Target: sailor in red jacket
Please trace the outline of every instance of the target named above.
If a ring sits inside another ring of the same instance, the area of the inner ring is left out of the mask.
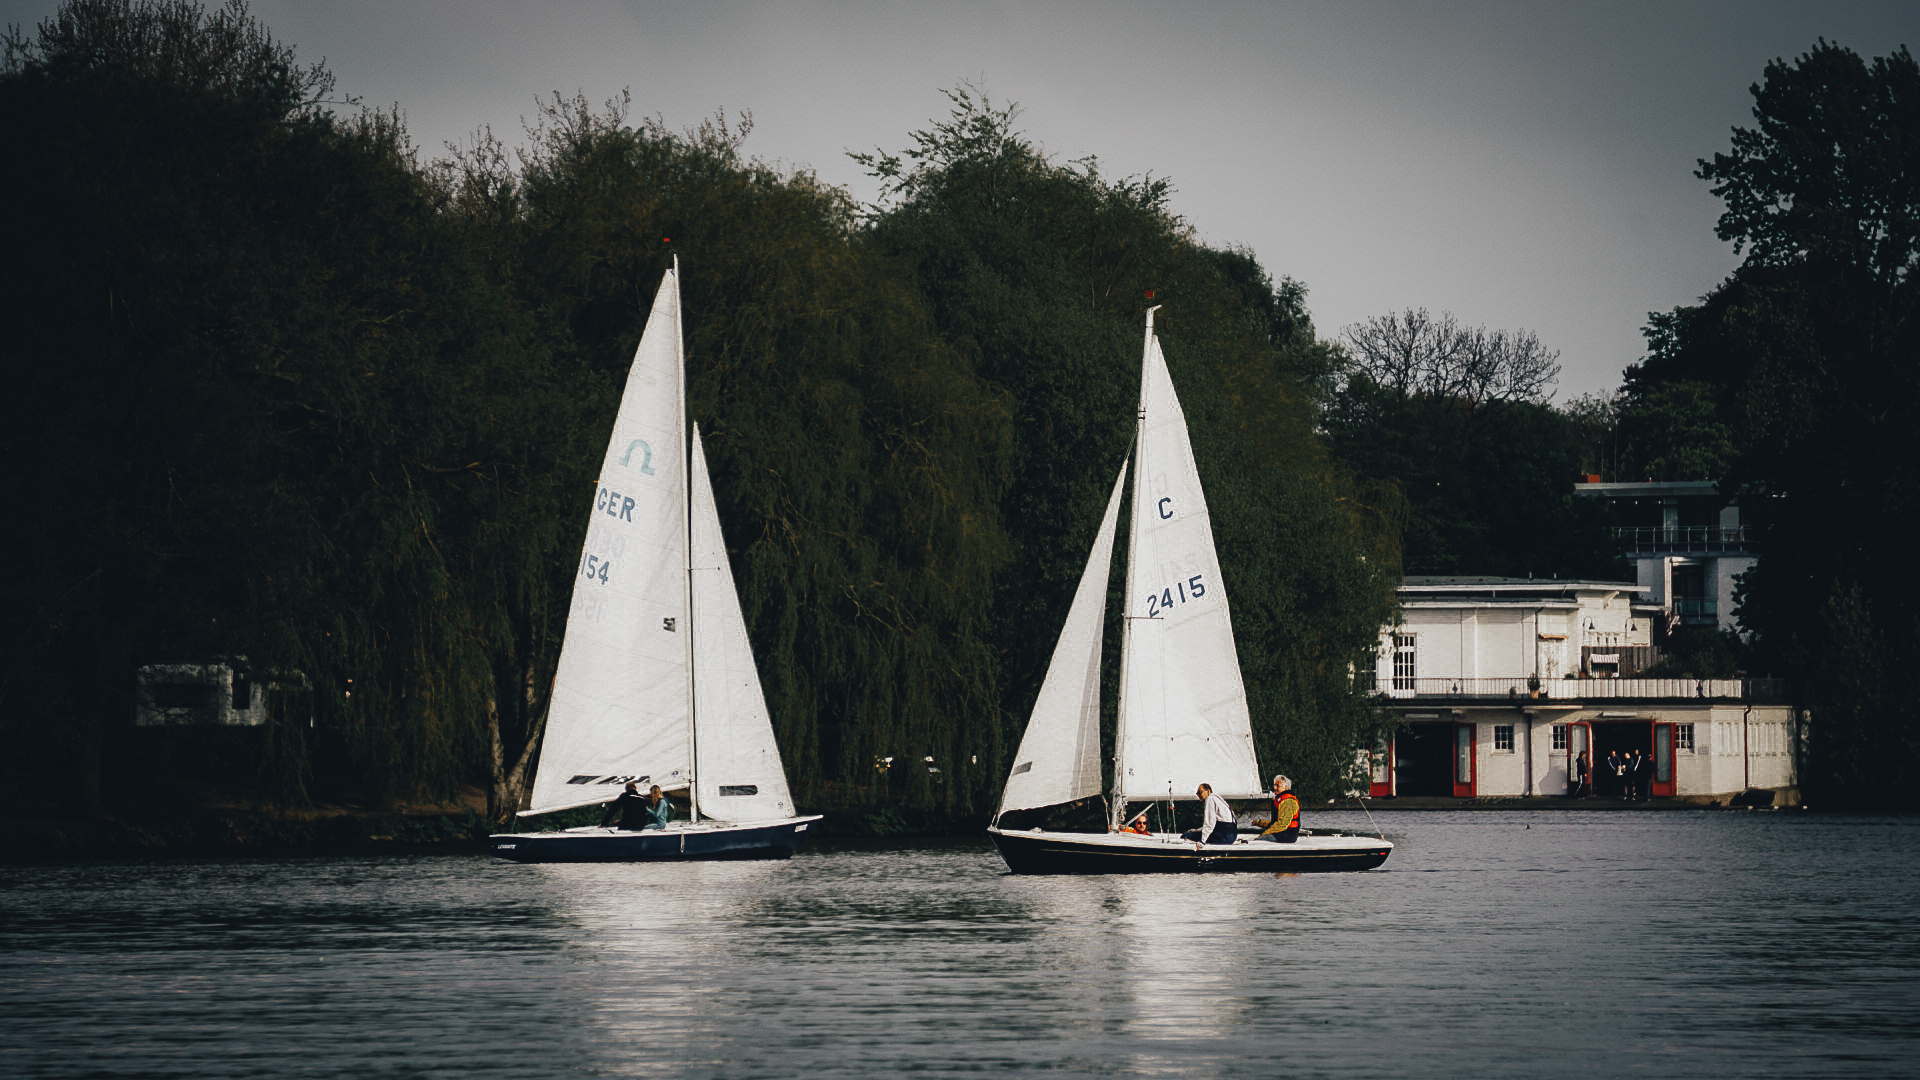
[[[1273,815],[1259,839],[1279,843],[1293,843],[1298,839],[1300,804],[1298,797],[1292,792],[1290,779],[1283,775],[1276,775],[1273,779]]]

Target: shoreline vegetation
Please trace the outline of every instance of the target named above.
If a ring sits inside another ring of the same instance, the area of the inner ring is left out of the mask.
[[[339,806],[292,812],[262,807],[210,806],[173,808],[155,814],[129,808],[84,818],[67,816],[11,816],[0,820],[0,864],[128,857],[275,857],[346,852],[404,854],[455,852],[485,854],[487,836],[502,830],[484,814],[484,794],[474,790],[460,807],[417,807],[391,811]],[[1753,791],[1727,800],[1692,797],[1633,802],[1601,797],[1576,799],[1560,796],[1366,799],[1365,811],[1386,814],[1433,812],[1639,812],[1804,810],[1798,789]],[[877,813],[829,812],[815,830],[821,839],[984,836],[985,821],[958,821],[926,814],[912,815],[890,808]],[[541,815],[507,827],[512,831],[544,831],[598,824],[602,808],[592,807]],[[1306,814],[1360,810],[1361,802],[1349,799],[1307,808]]]
[[[178,836],[218,846],[228,827],[170,811],[174,786],[225,794],[235,837],[441,836],[524,807],[606,437],[655,286],[676,254],[683,266],[689,418],[700,425],[756,661],[797,807],[875,834],[971,830],[995,807],[1112,481],[1128,449],[1143,311],[1151,303],[1206,487],[1261,766],[1317,801],[1354,787],[1355,751],[1382,733],[1371,677],[1403,573],[1629,577],[1598,503],[1568,493],[1577,473],[1712,481],[1752,497],[1757,564],[1736,593],[1741,632],[1676,631],[1666,661],[1678,676],[1784,676],[1817,718],[1802,776],[1819,807],[1910,804],[1920,731],[1896,678],[1920,650],[1895,573],[1920,522],[1909,418],[1920,413],[1920,241],[1913,189],[1883,190],[1915,128],[1920,72],[1905,49],[1871,62],[1826,41],[1755,86],[1756,122],[1698,172],[1728,204],[1717,230],[1747,261],[1699,306],[1649,316],[1648,350],[1617,396],[1553,403],[1558,354],[1534,336],[1410,310],[1321,337],[1300,281],[1270,272],[1245,247],[1202,243],[1163,176],[1111,177],[1092,156],[1064,160],[1019,132],[1018,110],[967,86],[900,150],[853,155],[883,186],[877,205],[746,151],[753,118],[718,116],[675,132],[628,100],[545,99],[518,146],[484,132],[425,161],[399,111],[366,110],[234,1],[213,11],[186,0],[68,0],[38,27],[6,29],[0,106],[14,167],[0,172],[0,200],[19,208],[0,275],[3,358],[0,564],[12,570],[0,645],[0,786],[65,837],[104,814],[125,838]],[[256,727],[140,726],[142,667],[220,671],[233,700],[159,705],[258,719]],[[1103,734],[1114,734],[1122,582],[1108,595]],[[1843,149],[1797,171],[1771,169],[1808,145]]]

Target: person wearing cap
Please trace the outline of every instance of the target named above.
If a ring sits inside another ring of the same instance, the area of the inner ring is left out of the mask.
[[[1294,843],[1298,840],[1300,803],[1296,794],[1291,791],[1291,780],[1284,775],[1274,775],[1272,783],[1272,818],[1265,823],[1265,831],[1259,836],[1259,840],[1281,843]]]
[[[1224,799],[1215,793],[1208,783],[1200,783],[1195,794],[1203,802],[1203,821],[1200,829],[1188,831],[1182,834],[1183,839],[1194,842],[1196,846],[1213,845],[1231,845],[1237,841],[1237,825],[1234,813]]]
[[[639,831],[648,826],[650,819],[647,799],[638,793],[636,783],[628,782],[617,799],[608,806],[601,823],[602,827],[609,827],[618,817],[620,829],[626,831]]]

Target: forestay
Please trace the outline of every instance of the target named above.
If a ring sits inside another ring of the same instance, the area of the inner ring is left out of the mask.
[[[1014,761],[996,817],[1009,811],[1065,803],[1099,794],[1102,787],[1100,760],[1100,693],[1104,614],[1112,553],[1126,471],[1124,462],[1114,485],[1100,527]]]
[[[691,485],[692,540],[691,581],[698,803],[702,814],[735,823],[791,818],[794,813],[729,562],[697,424],[692,437]]]
[[[1143,367],[1127,587],[1127,641],[1123,654],[1116,792],[1122,799],[1189,799],[1202,781],[1229,798],[1259,794],[1249,713],[1209,518],[1183,415],[1148,315]]]
[[[669,787],[685,784],[691,773],[686,488],[682,401],[684,391],[677,268],[663,279],[632,364],[601,470],[572,598],[528,815],[610,800],[628,779]]]

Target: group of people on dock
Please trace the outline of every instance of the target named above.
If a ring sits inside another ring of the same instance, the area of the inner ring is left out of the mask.
[[[1617,798],[1628,802],[1645,801],[1650,797],[1654,768],[1652,757],[1635,748],[1629,753],[1623,753],[1617,749],[1611,751],[1596,774],[1589,764],[1587,751],[1576,754],[1569,780],[1572,796],[1578,798],[1595,796]]]

